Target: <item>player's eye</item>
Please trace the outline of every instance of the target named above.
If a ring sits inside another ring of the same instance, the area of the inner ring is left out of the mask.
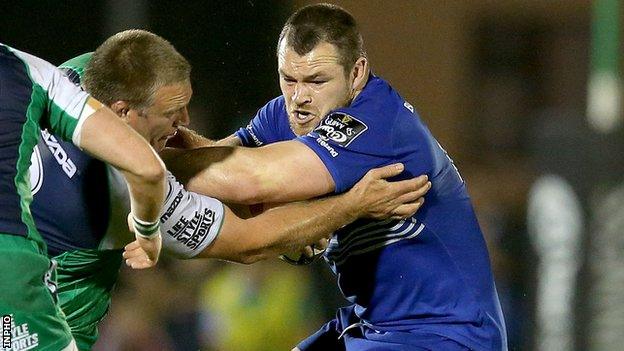
[[[175,117],[182,109],[181,107],[181,109],[177,109],[172,111],[166,112],[164,115],[166,118],[171,119]]]

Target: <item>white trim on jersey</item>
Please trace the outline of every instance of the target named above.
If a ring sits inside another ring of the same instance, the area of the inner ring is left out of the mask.
[[[80,146],[80,133],[82,125],[85,119],[91,115],[95,110],[91,109],[91,113],[85,109],[89,95],[74,84],[56,67],[44,60],[29,54],[7,46],[7,48],[19,58],[27,65],[30,76],[32,80],[46,91],[50,100],[69,116],[77,120],[78,123],[72,134],[72,141],[75,145]]]
[[[391,227],[380,228],[363,233],[360,227],[346,235],[347,241],[342,238],[339,241],[336,235],[330,240],[326,255],[327,259],[337,265],[343,265],[350,257],[363,254],[374,251],[382,247],[390,245],[399,241],[413,238],[420,234],[425,227],[424,223],[419,223],[414,219],[399,221]],[[374,222],[381,225],[388,224],[388,220],[383,222]],[[372,228],[376,228],[370,224],[363,227]],[[358,232],[363,234],[355,236]]]

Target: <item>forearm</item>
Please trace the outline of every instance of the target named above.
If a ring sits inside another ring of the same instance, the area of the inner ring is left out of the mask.
[[[146,178],[129,172],[121,171],[127,183],[130,196],[131,210],[134,216],[144,221],[154,222],[159,219],[164,198],[165,187],[164,182],[159,179],[154,179]]]
[[[356,205],[351,202],[346,194],[321,199],[294,203],[271,209],[258,216],[245,221],[249,228],[245,256],[245,264],[272,257],[276,257],[284,252],[298,250],[317,241],[322,238],[327,237],[336,230],[352,222],[361,214]]]
[[[188,128],[180,126],[176,135],[171,142],[175,144],[174,148],[175,147],[186,149],[191,149],[210,146],[215,146],[216,141],[205,137]]]
[[[145,221],[154,221],[158,219],[164,198],[164,178],[165,170],[162,162],[151,147],[140,135],[130,128],[108,109],[104,108],[98,110],[85,121],[81,133],[81,147],[87,152],[119,169],[123,174],[128,184],[130,190],[132,210],[136,217]],[[102,130],[108,131],[103,135]]]
[[[182,126],[179,126],[176,136],[169,140],[167,146],[175,148],[186,149],[192,149],[213,146],[240,146],[242,141],[234,134],[220,140],[213,140],[199,134],[193,130]]]

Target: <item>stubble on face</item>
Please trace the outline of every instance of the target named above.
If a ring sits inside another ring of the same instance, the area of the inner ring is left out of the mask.
[[[345,73],[336,47],[330,43],[321,42],[309,52],[303,55],[297,53],[284,42],[281,42],[278,54],[278,61],[280,80],[280,87],[285,98],[290,127],[296,135],[304,135],[312,131],[329,112],[340,107],[348,106],[351,100],[352,85]]]

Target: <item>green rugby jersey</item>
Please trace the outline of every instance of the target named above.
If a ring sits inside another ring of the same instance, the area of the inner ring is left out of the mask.
[[[34,196],[32,209],[35,220],[40,226],[41,235],[48,245],[48,252],[57,262],[59,301],[80,350],[90,350],[97,338],[97,325],[107,313],[122,260],[122,248],[135,238],[128,230],[126,217],[131,208],[126,184],[117,170],[91,157],[72,145],[57,139],[54,135],[43,131],[35,155],[31,173]],[[160,220],[164,251],[183,258],[190,258],[200,252],[216,238],[221,226],[223,215],[223,205],[216,199],[188,192],[168,172],[165,201]],[[60,67],[75,84],[79,84],[91,56],[90,52],[63,63]],[[70,207],[57,206],[61,199],[75,205]],[[72,219],[66,222],[57,220],[63,215]]]
[[[43,253],[45,246],[38,232],[30,210],[32,198],[29,169],[33,149],[39,139],[41,126],[47,128],[63,139],[79,146],[81,126],[85,119],[94,112],[99,104],[69,81],[58,69],[44,60],[4,45],[0,44],[0,212],[0,233],[23,236],[36,241]]]

